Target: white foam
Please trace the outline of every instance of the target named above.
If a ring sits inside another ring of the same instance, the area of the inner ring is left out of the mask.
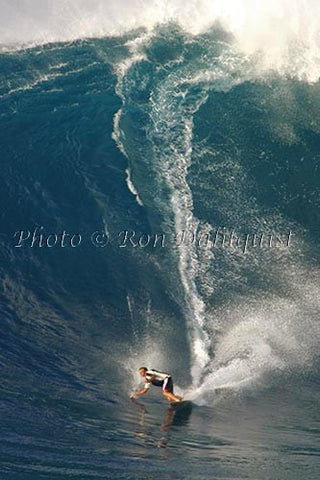
[[[187,314],[187,320],[192,328],[192,343],[193,363],[191,373],[195,386],[200,381],[202,372],[209,360],[208,349],[209,341],[208,336],[204,328],[205,316],[205,305],[201,297],[198,292],[195,281],[198,268],[198,261],[196,252],[194,246],[191,246],[182,244],[179,248],[178,253],[178,263],[181,282],[184,288],[186,305],[188,309]],[[191,190],[186,179],[188,168],[191,164],[192,144],[192,131],[193,123],[191,118],[185,121],[184,133],[185,137],[184,142],[184,148],[182,152],[176,156],[175,163],[165,170],[164,174],[170,187],[172,192],[171,199],[171,203],[175,218],[175,228],[177,236],[183,231],[188,232],[197,230],[199,223],[197,219],[193,216],[193,202]]]
[[[136,63],[143,60],[145,56],[139,52],[141,42],[142,43],[148,40],[146,34],[136,39],[128,42],[126,44],[130,52],[130,56],[121,62],[114,66],[118,79],[116,87],[116,92],[125,104],[125,98],[122,92],[122,83],[126,73],[130,67],[131,67]],[[112,137],[113,139],[124,156],[128,158],[123,139],[123,133],[120,127],[120,122],[123,110],[122,106],[115,114],[113,118],[113,128]],[[137,203],[143,207],[143,203],[139,195],[139,193],[132,180],[129,166],[125,171],[126,173],[126,181],[129,191],[135,196]]]
[[[40,74],[38,77],[26,84],[9,90],[7,92],[0,96],[0,98],[6,97],[21,91],[26,91],[31,90],[46,82],[50,82],[55,79],[61,77],[65,77],[77,74],[82,72],[88,69],[97,64],[97,62],[93,62],[80,68],[63,72],[58,71],[67,64],[63,63],[55,66],[50,66],[49,70],[54,73]],[[62,91],[58,89],[51,89],[46,92]],[[78,105],[77,103],[72,105]]]
[[[122,113],[122,108],[120,108],[114,116],[113,121],[114,129],[113,127],[112,138],[116,142],[119,149],[123,154],[125,156],[128,158],[122,139],[122,133],[120,127],[120,121]],[[126,181],[129,191],[135,196],[137,203],[141,206],[143,206],[143,203],[136,188],[133,183],[131,177],[131,172],[129,167],[125,170],[126,176]]]
[[[31,90],[39,85],[43,83],[49,82],[54,79],[60,76],[62,76],[62,74],[56,73],[54,74],[44,74],[40,76],[36,79],[31,82],[19,87],[13,88],[11,89],[7,92],[2,95],[0,95],[0,98],[6,97],[15,93],[22,91],[26,91]]]
[[[232,310],[220,311],[221,323],[225,326],[215,343],[215,356],[201,385],[197,388],[192,388],[185,394],[191,399],[200,404],[209,403],[214,397],[215,391],[220,389],[237,390],[263,381],[264,375],[271,372],[280,374],[290,371],[298,372],[311,367],[314,359],[318,353],[320,344],[320,326],[318,320],[320,307],[319,276],[319,271],[314,270],[308,274],[305,268],[297,266],[281,274],[287,283],[290,300],[277,297],[251,300],[234,306]],[[220,319],[214,318],[213,323]]]
[[[126,170],[126,180],[129,191],[133,194],[136,198],[137,203],[141,206],[143,206],[143,202],[141,200],[139,196],[139,194],[134,185],[131,179],[131,175],[130,170],[128,167]]]

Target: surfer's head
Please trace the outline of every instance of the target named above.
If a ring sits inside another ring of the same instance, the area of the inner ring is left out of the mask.
[[[145,377],[148,369],[145,367],[140,367],[139,370],[140,375],[143,377]]]

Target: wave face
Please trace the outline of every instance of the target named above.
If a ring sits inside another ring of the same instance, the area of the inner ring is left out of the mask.
[[[199,405],[211,406],[226,395],[276,391],[284,381],[294,389],[317,375],[319,344],[319,227],[320,223],[319,168],[320,121],[319,82],[302,74],[309,57],[300,52],[306,63],[290,62],[294,76],[279,68],[268,69],[260,54],[248,55],[239,46],[239,39],[219,24],[192,33],[179,22],[169,22],[108,37],[42,45],[27,49],[5,51],[0,56],[1,100],[2,190],[1,276],[2,280],[1,315],[4,406],[7,417],[5,447],[10,458],[7,469],[16,464],[15,478],[32,478],[32,463],[21,472],[27,453],[27,432],[42,427],[32,441],[34,458],[41,464],[39,449],[45,448],[49,467],[38,472],[88,477],[77,444],[86,429],[103,428],[101,416],[112,423],[114,406],[126,405],[128,389],[137,385],[136,368],[142,365],[172,371],[178,390]],[[63,447],[54,454],[51,444],[38,444],[51,430],[72,449],[73,464],[61,471],[55,455],[64,455]],[[61,24],[61,36],[50,23],[46,30],[26,36],[22,28],[20,41],[60,40],[77,34],[76,18],[73,34]],[[146,235],[164,234],[165,242],[145,245]],[[32,18],[42,23],[46,2]],[[10,447],[20,444],[20,460],[14,458]],[[133,241],[137,246],[124,241],[125,231],[134,232]],[[2,24],[1,38],[9,43],[13,41]],[[13,424],[21,432],[16,439],[10,431]],[[14,421],[17,415],[25,419],[19,429]],[[60,245],[63,230],[67,234],[65,246]],[[54,233],[61,235],[52,248],[45,243],[55,242]],[[74,3],[62,2],[67,13]],[[97,457],[95,475],[102,465]],[[78,10],[89,8],[83,1]]]
[[[310,128],[305,125],[304,105],[299,100],[301,90],[316,101],[317,86],[261,72],[257,64],[249,61],[234,49],[230,37],[218,27],[195,38],[187,35],[176,26],[170,25],[131,43],[132,63],[119,65],[117,91],[123,102],[117,116],[113,137],[129,162],[140,201],[150,210],[160,212],[162,229],[177,235],[186,232],[185,243],[172,251],[176,274],[172,282],[172,267],[163,270],[174,296],[179,302],[191,334],[192,378],[192,398],[203,398],[211,389],[241,385],[256,380],[267,371],[288,369],[309,364],[316,351],[319,339],[317,322],[318,300],[306,307],[310,293],[317,289],[317,271],[307,264],[314,254],[311,237],[317,234],[317,223],[298,212],[308,209],[303,200],[310,202],[301,190],[303,184],[310,184],[310,174],[303,166],[305,161],[317,168],[318,153],[305,138]],[[247,233],[265,232],[278,238],[295,231],[295,243],[286,249],[254,248],[250,251],[229,249],[222,244],[220,226],[230,242],[231,231],[236,230],[241,244],[251,236]],[[318,184],[312,196],[315,200],[312,217],[318,216]],[[208,248],[207,240],[214,233],[219,248]],[[313,122],[318,115],[313,110],[307,123]],[[306,330],[310,333],[307,350],[304,342]],[[292,179],[293,170],[298,180]],[[300,179],[307,175],[306,182]]]

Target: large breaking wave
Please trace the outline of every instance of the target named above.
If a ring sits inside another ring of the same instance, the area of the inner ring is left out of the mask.
[[[33,363],[27,359],[40,355],[50,377],[82,385],[95,393],[105,388],[104,369],[108,367],[124,382],[120,390],[127,394],[126,376],[142,364],[172,370],[179,388],[198,403],[210,403],[216,390],[263,386],[273,376],[311,374],[319,347],[318,256],[319,210],[318,155],[319,139],[319,49],[314,1],[302,13],[299,6],[286,8],[287,2],[267,3],[256,13],[252,2],[192,2],[183,8],[180,2],[151,2],[141,11],[141,3],[135,3],[71,2],[39,3],[37,10],[26,1],[20,17],[13,16],[14,2],[5,2],[0,37],[3,46],[1,87],[4,157],[3,167],[6,181],[2,195],[9,208],[3,214],[6,238],[3,242],[3,312],[8,328],[8,376],[12,368],[38,375]],[[163,249],[82,248],[81,252],[25,250],[21,254],[8,246],[8,238],[18,228],[31,228],[38,223],[52,229],[65,227],[89,233],[99,226],[107,233],[129,228],[151,232],[162,231],[173,238],[185,231],[189,237],[180,247],[175,243]],[[192,235],[213,239],[218,228],[217,246],[190,241]],[[27,360],[23,363],[17,362],[16,342],[18,337]],[[232,230],[239,240],[239,245],[221,244],[224,232],[229,243]],[[87,37],[79,42],[48,44]],[[34,44],[33,48],[20,50],[22,44]]]

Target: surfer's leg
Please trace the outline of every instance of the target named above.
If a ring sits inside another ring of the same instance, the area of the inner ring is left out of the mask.
[[[163,384],[162,389],[163,393],[169,401],[173,402],[177,402],[182,400],[182,397],[181,397],[174,395],[173,390],[173,384],[172,379],[173,378],[170,377],[166,378]]]
[[[163,390],[163,393],[170,403],[171,402],[180,402],[182,399],[182,397],[177,396],[172,393],[171,393],[167,391]]]

